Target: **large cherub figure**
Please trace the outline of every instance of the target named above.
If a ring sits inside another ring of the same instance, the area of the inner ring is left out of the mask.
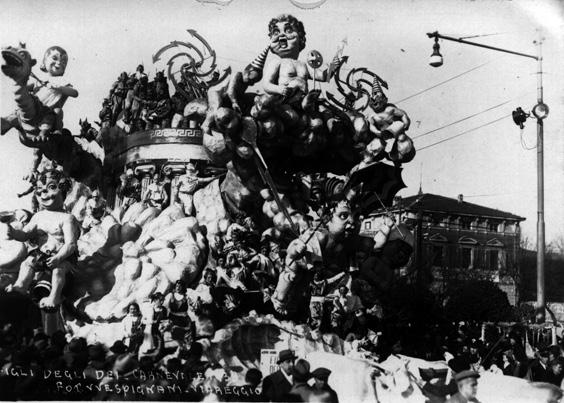
[[[30,241],[37,245],[37,249],[28,256],[21,265],[17,280],[13,285],[7,287],[6,291],[16,291],[24,293],[28,291],[36,275],[46,271],[51,273],[51,289],[49,295],[39,300],[39,308],[46,310],[54,310],[60,305],[67,275],[74,271],[77,258],[77,241],[80,234],[80,225],[72,214],[63,211],[63,203],[70,186],[70,181],[59,171],[47,171],[39,175],[36,186],[36,193],[41,210],[33,216],[28,224],[20,230],[8,226],[7,235],[9,239],[14,239],[21,242]]]
[[[74,98],[78,97],[78,92],[72,85],[68,83],[62,78],[66,70],[68,59],[68,54],[64,49],[58,46],[52,46],[46,50],[40,70],[46,74],[45,80],[39,81],[33,84],[33,92],[44,105],[52,109],[55,113],[57,117],[55,128],[60,131],[63,127],[63,112],[62,108],[66,101],[70,97]]]
[[[310,269],[313,262],[321,261],[328,266],[337,265],[342,271],[346,266],[347,245],[355,235],[355,227],[351,207],[348,202],[342,201],[335,204],[331,210],[329,219],[325,225],[317,228],[310,228],[302,232],[302,234],[288,245],[285,266],[279,277],[277,286],[272,298],[273,307],[280,313],[287,313],[288,307],[292,294],[304,271]],[[345,258],[344,263],[341,259]]]
[[[7,64],[2,69],[4,73],[15,81],[17,86],[21,86],[21,90],[16,92],[16,102],[19,108],[16,112],[2,120],[1,135],[5,134],[10,128],[21,126],[27,131],[26,122],[39,128],[39,138],[43,139],[55,129],[60,131],[63,127],[63,113],[62,108],[68,97],[78,97],[78,91],[69,84],[63,84],[62,77],[65,72],[68,61],[67,51],[58,46],[51,46],[45,53],[40,70],[47,74],[42,81],[31,73],[31,67],[37,63],[25,49],[25,45],[20,45],[20,48],[8,47],[1,52]],[[46,109],[36,106],[37,115],[43,115],[40,122],[32,118],[34,114],[28,111],[33,109],[29,106],[38,100]],[[30,75],[34,77],[34,81],[28,84]]]
[[[263,88],[267,94],[272,95],[282,96],[284,100],[299,99],[308,93],[308,79],[314,79],[325,82],[327,78],[327,70],[316,70],[311,74],[306,63],[297,59],[300,53],[305,48],[306,36],[303,23],[291,15],[283,14],[271,20],[268,28],[271,42],[270,49],[279,58],[272,58],[267,61],[264,71]]]
[[[49,74],[49,82],[41,82],[42,86],[37,88],[37,95],[35,85],[28,85],[32,72],[32,68],[36,63],[22,43],[20,46],[3,48],[1,53],[5,63],[2,67],[2,73],[11,79],[14,83],[13,90],[17,108],[14,114],[1,119],[1,129],[0,134],[3,135],[12,128],[16,128],[19,133],[20,142],[27,147],[34,148],[33,170],[37,169],[43,156],[50,160],[58,162],[70,176],[90,186],[97,186],[101,172],[101,162],[79,145],[68,130],[63,129],[56,135],[51,135],[55,128],[60,127],[62,114],[57,112],[66,98],[79,95],[70,85],[60,85],[56,83],[64,72],[66,65],[66,53],[61,48],[55,47],[49,48],[42,63]]]

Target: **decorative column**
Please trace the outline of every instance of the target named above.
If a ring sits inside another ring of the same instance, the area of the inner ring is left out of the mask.
[[[153,164],[142,164],[144,165],[139,165],[135,168],[134,172],[137,177],[142,176],[141,181],[141,200],[143,200],[147,191],[148,186],[151,182],[151,177],[156,170],[156,166]]]
[[[170,203],[171,205],[176,201],[177,197],[177,189],[179,178],[182,175],[186,172],[185,167],[185,163],[170,163],[163,166],[163,171],[168,175],[172,176],[170,192]]]

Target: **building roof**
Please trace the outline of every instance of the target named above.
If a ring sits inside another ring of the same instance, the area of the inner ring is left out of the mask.
[[[393,206],[391,210],[395,210],[399,208],[412,211],[420,210],[425,211],[459,215],[476,216],[488,218],[507,219],[519,221],[524,221],[525,218],[503,211],[456,199],[428,193],[423,193],[416,195],[407,197],[402,199],[398,204]]]

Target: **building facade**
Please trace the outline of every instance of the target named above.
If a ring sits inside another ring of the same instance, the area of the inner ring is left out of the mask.
[[[518,303],[518,293],[515,279],[518,274],[518,257],[520,241],[520,223],[524,218],[510,213],[471,203],[465,202],[460,194],[457,199],[426,193],[404,198],[396,198],[394,204],[387,212],[379,210],[365,218],[362,223],[362,232],[366,235],[373,235],[377,230],[385,214],[393,214],[397,222],[404,222],[414,228],[416,241],[414,258],[411,263],[413,269],[425,270],[432,275],[432,289],[437,292],[444,291],[450,281],[460,281],[466,279],[489,279],[497,283],[500,288],[505,291],[511,304]]]

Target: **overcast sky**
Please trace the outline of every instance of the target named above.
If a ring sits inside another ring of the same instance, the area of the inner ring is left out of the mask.
[[[5,46],[24,41],[34,57],[40,60],[46,48],[52,45],[62,46],[69,52],[69,64],[65,75],[80,93],[78,98],[68,100],[65,106],[65,126],[77,134],[79,118],[97,119],[102,100],[121,71],[133,72],[141,62],[152,77],[156,69],[165,69],[166,61],[174,52],[163,55],[163,61],[153,66],[152,55],[173,40],[190,40],[186,29],[195,29],[216,49],[219,68],[242,69],[267,45],[267,26],[269,19],[281,13],[291,13],[303,21],[307,34],[306,52],[315,48],[329,61],[344,38],[348,39],[344,54],[349,56],[348,68],[364,66],[379,74],[389,85],[388,98],[408,112],[413,122],[409,133],[420,150],[415,159],[404,167],[404,180],[408,187],[399,194],[406,196],[417,193],[421,177],[423,191],[453,197],[463,193],[465,200],[518,214],[527,219],[522,226],[525,235],[535,242],[537,204],[536,165],[536,144],[536,124],[530,119],[522,133],[508,116],[517,105],[528,111],[536,104],[536,64],[534,60],[441,40],[444,65],[434,69],[427,64],[433,45],[425,33],[437,30],[442,34],[458,37],[489,35],[469,40],[531,54],[536,54],[535,40],[540,28],[544,37],[544,98],[551,111],[545,123],[545,207],[547,242],[564,232],[564,121],[564,71],[561,64],[564,59],[564,6],[555,1],[442,1],[398,1],[328,0],[318,8],[307,10],[296,7],[290,1],[236,0],[225,6],[192,0],[142,1],[23,1],[0,0],[0,45]],[[27,186],[20,178],[30,166],[31,151],[20,145],[13,130],[0,140],[0,158],[4,167],[4,175],[0,180],[0,209],[12,209],[23,204],[14,194]],[[0,114],[7,115],[14,110],[11,82],[2,75]],[[475,114],[477,115],[432,133],[428,132]],[[458,75],[461,76],[415,96],[411,96]],[[498,122],[474,129],[505,116]],[[435,143],[462,134],[451,140]]]

